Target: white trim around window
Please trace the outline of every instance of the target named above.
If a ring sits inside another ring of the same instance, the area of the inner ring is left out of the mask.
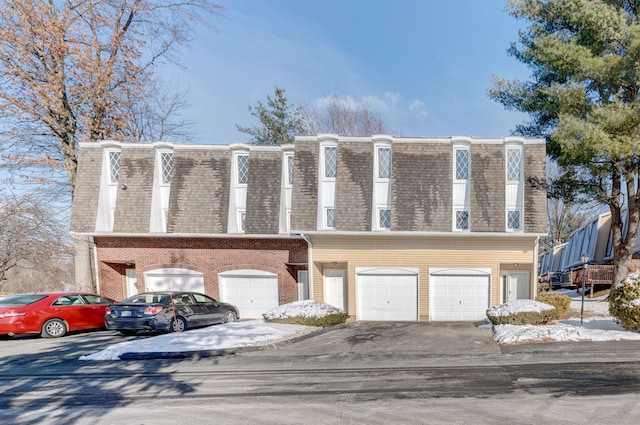
[[[376,145],[375,154],[375,177],[377,181],[382,181],[384,182],[389,181],[392,175],[392,148],[388,145],[384,144],[382,145]]]
[[[377,230],[385,231],[389,231],[391,227],[391,209],[387,206],[379,206],[377,209]]]
[[[330,230],[335,230],[336,228],[336,209],[333,207],[326,207],[324,210],[324,219],[325,229]]]
[[[454,182],[459,183],[467,183],[470,178],[470,165],[471,159],[470,150],[468,146],[455,146],[454,149],[453,174]]]
[[[246,225],[246,210],[242,209],[238,209],[237,212],[237,233],[245,233]]]
[[[522,210],[518,209],[506,209],[506,228],[507,232],[521,232],[523,229],[523,221]]]
[[[453,215],[454,231],[463,232],[468,232],[470,229],[470,217],[469,210],[465,208],[458,208],[454,210]]]
[[[248,183],[249,177],[249,153],[234,153],[235,166],[235,170],[234,177],[236,187],[246,187]]]
[[[323,180],[328,181],[335,181],[337,176],[338,160],[338,149],[336,144],[323,144],[321,149],[322,155],[322,176]]]

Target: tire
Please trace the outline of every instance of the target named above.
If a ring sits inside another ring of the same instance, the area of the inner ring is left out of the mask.
[[[185,319],[181,317],[177,317],[176,319],[172,321],[170,325],[169,332],[183,332],[188,329],[187,328],[187,324]]]
[[[224,313],[223,318],[223,323],[227,323],[234,322],[237,320],[237,317],[234,311],[230,310],[228,310]]]
[[[120,330],[119,332],[124,335],[131,336],[136,335],[138,331],[136,330]]]
[[[42,328],[41,336],[47,338],[54,338],[61,337],[67,334],[68,329],[66,323],[59,319],[50,319],[45,322]]]

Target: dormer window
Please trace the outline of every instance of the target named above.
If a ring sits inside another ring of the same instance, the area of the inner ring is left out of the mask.
[[[390,179],[392,171],[392,162],[391,160],[392,152],[390,147],[380,147],[377,149],[378,169],[378,179]]]
[[[160,155],[161,164],[162,180],[162,185],[169,185],[171,182],[171,177],[173,165],[173,152],[161,152]]]
[[[508,148],[507,151],[507,182],[512,182],[517,183],[521,181],[522,171],[522,150],[519,148]]]
[[[469,181],[469,163],[470,165],[469,156],[469,148],[455,148],[455,181]]]
[[[237,181],[238,185],[247,185],[249,178],[249,154],[240,154],[236,156],[237,166]]]
[[[324,146],[324,177],[328,179],[335,179],[337,176],[337,146]]]
[[[121,151],[109,151],[109,171],[110,171],[109,175],[110,183],[117,183],[119,178],[120,161]]]

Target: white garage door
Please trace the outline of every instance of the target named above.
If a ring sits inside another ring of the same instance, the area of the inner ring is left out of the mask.
[[[230,303],[238,307],[241,318],[261,318],[264,313],[279,305],[278,280],[277,275],[256,270],[238,270],[230,273],[224,273],[219,276],[221,301]]]
[[[170,290],[177,291],[190,291],[204,293],[204,274],[187,269],[171,268],[166,268],[149,271],[144,273],[145,281],[146,291],[166,291]]]
[[[418,321],[418,281],[417,270],[413,269],[364,269],[356,268],[357,278],[356,290],[357,294],[357,320],[385,321]]]
[[[430,277],[430,320],[439,321],[471,321],[480,320],[486,317],[486,311],[489,306],[489,288],[490,276],[484,275],[455,274],[443,275],[432,275]]]

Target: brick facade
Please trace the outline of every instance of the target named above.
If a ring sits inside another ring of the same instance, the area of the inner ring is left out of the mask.
[[[164,268],[182,268],[204,273],[205,293],[216,298],[219,297],[218,274],[226,271],[242,269],[253,269],[278,274],[280,305],[298,300],[298,289],[296,280],[297,270],[306,269],[307,253],[307,242],[299,239],[252,239],[238,238],[228,239],[192,238],[94,237],[99,260],[100,294],[120,300],[126,297],[126,268],[135,268],[140,291],[145,290],[144,273],[153,270]]]

